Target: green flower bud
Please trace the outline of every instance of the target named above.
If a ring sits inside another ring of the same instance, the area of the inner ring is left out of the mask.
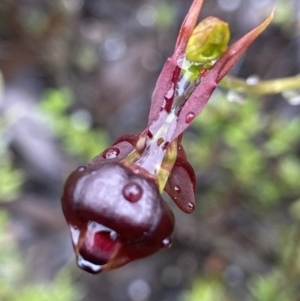
[[[230,32],[229,27],[227,23],[217,18],[213,17],[208,17],[197,25],[189,39],[185,52],[186,56],[186,59],[192,62],[203,64],[209,63],[217,59],[227,50],[230,37]]]

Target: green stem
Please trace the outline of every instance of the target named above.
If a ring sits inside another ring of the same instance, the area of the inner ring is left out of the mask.
[[[243,93],[260,95],[273,94],[280,93],[284,91],[291,90],[300,89],[300,76],[289,77],[270,80],[260,81],[256,83],[252,84],[247,83],[247,81],[242,79],[231,76],[226,76],[218,85],[224,88],[231,89]]]

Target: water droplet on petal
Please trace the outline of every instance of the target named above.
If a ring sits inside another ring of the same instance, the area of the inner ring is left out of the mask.
[[[143,190],[141,186],[136,183],[129,183],[125,185],[122,192],[125,199],[131,202],[136,202],[140,200],[143,194]]]
[[[178,58],[177,62],[176,62],[178,67],[181,68],[182,68],[183,63],[185,58],[185,55],[182,55]]]
[[[174,188],[174,189],[177,193],[181,193],[181,189],[179,185],[175,185]]]
[[[195,114],[191,112],[187,114],[186,119],[186,123],[191,123],[194,118],[195,118]]]
[[[171,247],[172,243],[172,238],[168,237],[170,238],[165,238],[161,243],[161,248],[165,248],[164,249]]]
[[[77,265],[82,269],[91,273],[98,273],[102,270],[103,266],[104,265],[100,265],[94,264],[86,260],[80,255],[78,255],[77,258]]]
[[[202,78],[205,77],[208,71],[207,69],[203,69],[200,71],[200,75]]]
[[[86,170],[86,166],[79,166],[77,169],[78,172],[84,172],[82,171]]]
[[[115,147],[111,147],[107,149],[102,153],[102,157],[106,159],[112,159],[116,158],[119,154],[120,152],[119,148]]]
[[[188,205],[188,207],[190,211],[194,211],[195,209],[195,205],[191,202],[189,202]]]
[[[167,92],[166,96],[164,96],[168,99],[171,99],[174,95],[174,83],[172,83],[171,87]]]

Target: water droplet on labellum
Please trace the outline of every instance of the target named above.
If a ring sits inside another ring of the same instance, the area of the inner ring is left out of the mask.
[[[174,188],[174,189],[177,193],[181,193],[181,189],[179,185],[175,185]]]
[[[114,231],[111,231],[109,235],[112,240],[116,240],[118,238],[118,234]]]
[[[136,202],[140,200],[143,194],[143,190],[141,186],[136,183],[129,183],[125,185],[122,192],[125,199],[131,202]]]
[[[78,244],[80,235],[80,231],[77,226],[69,225],[71,234],[72,241],[75,246]]]
[[[98,273],[102,270],[103,266],[104,265],[100,265],[94,264],[86,260],[80,255],[78,255],[77,258],[77,265],[82,269],[89,272],[94,274]]]
[[[195,117],[195,114],[191,112],[187,114],[186,119],[186,123],[191,123]]]
[[[86,170],[86,166],[81,166],[77,168],[78,173],[79,172],[84,172],[82,171]]]
[[[161,248],[165,248],[164,249],[171,247],[172,243],[172,238],[168,237],[169,238],[165,238],[161,243]]]
[[[188,205],[188,207],[190,211],[194,211],[195,209],[195,205],[191,202],[189,202]]]
[[[119,154],[120,152],[119,148],[115,147],[111,147],[107,149],[102,153],[102,157],[106,159],[112,159],[116,158]]]

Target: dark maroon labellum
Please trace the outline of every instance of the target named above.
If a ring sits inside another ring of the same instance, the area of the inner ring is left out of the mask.
[[[119,154],[120,152],[119,148],[115,147],[111,147],[107,149],[102,153],[102,157],[106,159],[112,159],[116,158]]]
[[[131,202],[136,202],[140,200],[143,194],[143,189],[138,184],[134,183],[127,183],[123,189],[123,192],[122,192],[125,199]]]
[[[66,181],[62,198],[63,211],[70,227],[73,245],[77,258],[77,263],[79,267],[91,273],[95,273],[116,268],[136,259],[150,255],[162,248],[166,248],[171,242],[165,237],[170,237],[174,226],[174,217],[172,212],[161,196],[154,180],[143,175],[134,173],[131,169],[114,160],[87,168],[81,172],[74,171]]]

